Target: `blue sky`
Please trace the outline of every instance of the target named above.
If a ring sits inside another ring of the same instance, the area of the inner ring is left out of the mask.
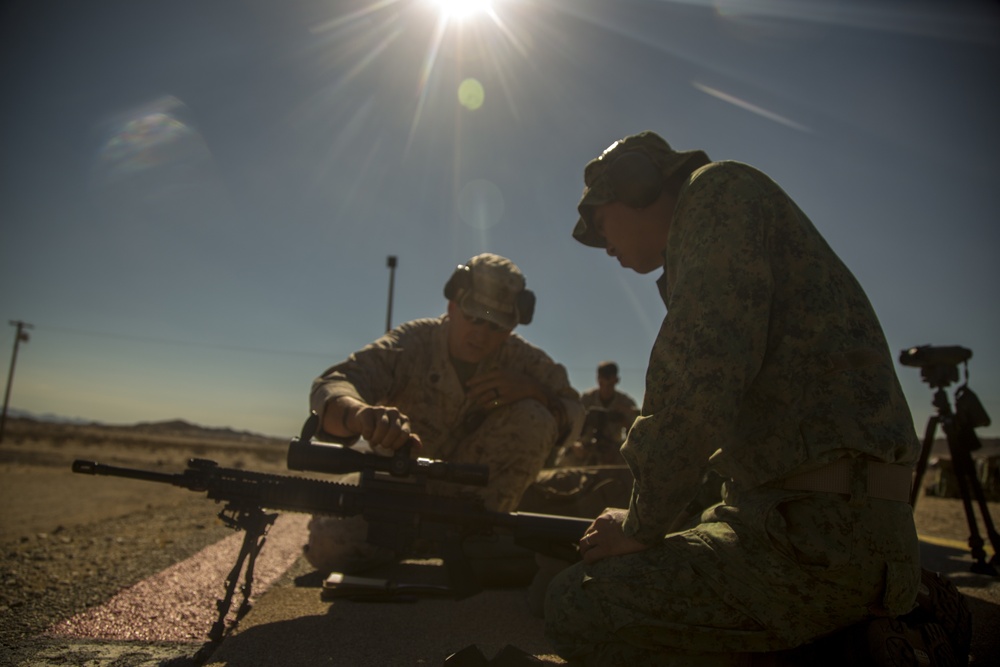
[[[443,285],[455,265],[484,250],[508,256],[522,268],[539,301],[534,322],[517,330],[566,366],[577,389],[591,388],[598,361],[618,360],[625,390],[640,400],[648,352],[664,312],[651,276],[629,274],[603,253],[570,240],[585,162],[622,135],[654,129],[679,149],[704,148],[712,158],[742,160],[765,170],[793,196],[868,290],[894,354],[915,344],[961,345],[972,349],[970,384],[996,419],[1000,419],[999,188],[1000,131],[995,121],[1000,77],[1000,13],[997,2],[556,0],[493,0],[493,13],[445,22],[431,0],[363,1],[161,0],[76,3],[37,0],[5,3],[0,20],[0,355],[12,351],[16,319],[32,323],[31,340],[20,348],[10,405],[19,409],[119,423],[177,418],[282,436],[299,431],[312,377],[385,331],[390,255],[397,256],[392,323],[444,312]],[[915,368],[898,368],[920,434],[933,398]],[[1000,435],[996,424],[979,435]]]

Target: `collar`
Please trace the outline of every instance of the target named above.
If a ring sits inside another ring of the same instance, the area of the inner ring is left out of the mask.
[[[668,304],[669,292],[669,288],[666,269],[666,260],[665,260],[663,273],[656,279],[656,284],[661,300],[666,307]]]

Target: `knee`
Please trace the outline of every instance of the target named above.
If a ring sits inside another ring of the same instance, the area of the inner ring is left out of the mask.
[[[546,406],[534,399],[522,399],[495,411],[491,416],[493,422],[492,427],[498,429],[509,428],[518,432],[519,437],[541,443],[550,444],[554,443],[558,435],[558,423],[556,419]]]
[[[574,602],[583,581],[583,563],[576,563],[555,573],[548,583],[544,598],[544,617],[546,621],[546,633],[551,629],[558,632],[569,616],[575,610],[579,611],[580,607]]]
[[[341,561],[350,559],[351,554],[365,541],[362,522],[355,518],[342,519],[337,517],[315,515],[308,522],[308,541],[304,549],[304,555],[307,561],[318,570],[331,571],[337,569]]]
[[[592,652],[595,644],[607,639],[607,629],[601,626],[592,601],[587,599],[582,585],[584,577],[583,564],[577,563],[556,574],[549,583],[544,600],[545,635],[557,653],[564,658],[577,660],[581,664],[598,664],[581,658],[585,655]]]
[[[336,571],[345,572],[359,571],[392,559],[392,551],[367,544],[368,523],[360,516],[342,518],[338,517],[316,515],[312,517],[308,525],[308,541],[303,550],[304,557],[316,570],[328,572]]]

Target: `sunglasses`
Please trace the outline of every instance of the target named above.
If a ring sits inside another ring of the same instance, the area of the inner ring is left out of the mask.
[[[461,312],[464,319],[473,326],[477,326],[486,325],[493,332],[508,331],[508,329],[484,318],[470,316],[463,310]]]

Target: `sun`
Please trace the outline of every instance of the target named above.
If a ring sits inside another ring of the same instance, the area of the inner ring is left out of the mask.
[[[481,14],[489,14],[492,9],[493,0],[431,0],[431,3],[436,6],[444,18],[448,20],[460,20],[472,17]]]

